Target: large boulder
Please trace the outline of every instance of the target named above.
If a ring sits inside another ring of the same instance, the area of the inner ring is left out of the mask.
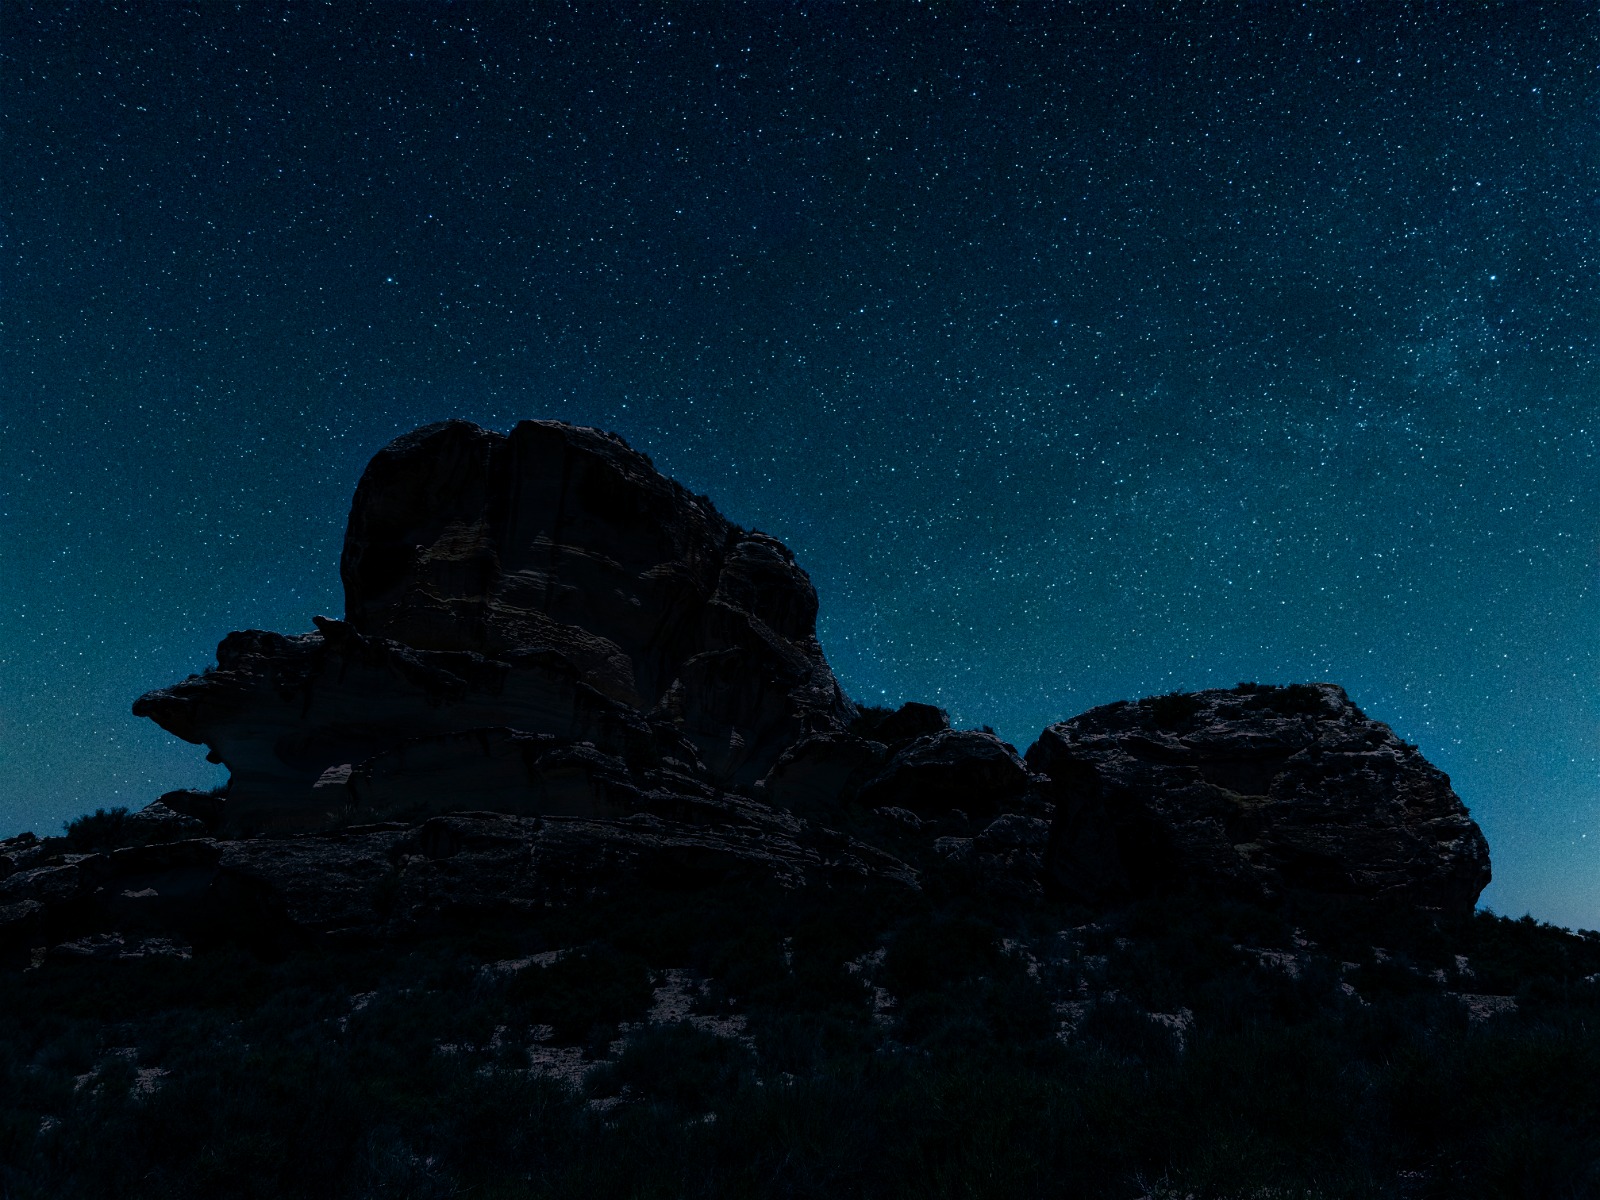
[[[1458,913],[1469,912],[1491,876],[1487,843],[1443,774],[1385,725],[1370,719],[1334,684],[1276,687],[1250,685],[1106,705],[1048,728],[1026,754],[1029,769],[1048,778],[1043,790],[1056,807],[1045,864],[1051,881],[1064,893],[1095,903],[1161,890],[1199,889],[1261,898],[1294,891],[1385,900]]]
[[[312,828],[347,814],[378,777],[394,778],[395,755],[419,757],[439,783],[440,799],[407,794],[409,808],[450,808],[451,754],[465,778],[481,778],[516,811],[537,811],[542,793],[557,812],[586,816],[594,810],[586,790],[558,787],[526,757],[544,744],[509,745],[497,729],[588,744],[636,769],[675,765],[725,787],[754,784],[788,748],[806,735],[842,732],[857,712],[835,682],[815,635],[816,596],[808,577],[780,541],[734,525],[613,435],[552,421],[528,421],[503,434],[450,420],[404,435],[375,455],[356,489],[341,559],[346,620],[317,619],[317,632],[293,637],[258,631],[231,634],[220,645],[215,669],[140,698],[133,710],[209,751],[232,771],[226,807],[233,824],[264,828]],[[528,761],[524,788],[516,763]]]

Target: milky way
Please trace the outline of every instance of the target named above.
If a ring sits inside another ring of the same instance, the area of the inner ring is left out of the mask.
[[[1494,909],[1600,926],[1600,663],[1597,653],[1600,28],[1584,6],[966,5],[375,5],[13,5],[0,28],[0,237],[0,829],[52,831],[77,812],[222,779],[203,753],[128,715],[135,695],[204,668],[219,637],[235,628],[309,629],[312,614],[342,611],[336,563],[349,494],[369,454],[400,431],[451,415],[502,428],[523,417],[556,417],[615,430],[733,518],[783,537],[818,583],[823,643],[846,689],[865,701],[932,700],[1025,746],[1045,724],[1112,699],[1245,681],[1333,680],[1450,774],[1494,847]]]

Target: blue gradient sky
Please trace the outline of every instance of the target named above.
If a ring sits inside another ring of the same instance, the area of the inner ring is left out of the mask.
[[[134,696],[208,666],[216,641],[236,627],[308,630],[312,614],[342,611],[336,563],[349,494],[369,454],[399,431],[451,415],[503,428],[522,417],[555,417],[614,429],[736,520],[783,537],[818,583],[823,644],[848,690],[865,701],[933,700],[1026,746],[1046,723],[1117,698],[1248,681],[1334,680],[1449,772],[1493,846],[1495,910],[1600,927],[1600,712],[1597,651],[1600,238],[1600,29],[1581,5],[1289,5],[853,6],[95,5],[11,3],[0,29],[0,740],[0,831],[51,830],[80,811],[221,780],[195,749],[128,715]]]

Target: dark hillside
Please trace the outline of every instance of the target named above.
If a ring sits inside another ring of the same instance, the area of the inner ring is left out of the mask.
[[[394,947],[326,945],[272,959],[236,947],[122,958],[54,954],[38,968],[0,976],[3,1190],[8,1197],[333,1196],[835,1196],[1578,1197],[1600,1194],[1600,939],[1492,916],[1403,924],[1371,912],[1303,912],[1175,895],[1099,912],[1044,902],[1023,911],[970,892],[954,870],[930,862],[924,890],[646,889],[523,922],[484,924]]]

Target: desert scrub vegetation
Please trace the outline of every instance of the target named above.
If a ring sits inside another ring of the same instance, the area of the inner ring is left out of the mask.
[[[1203,702],[1194,694],[1182,692],[1174,692],[1168,694],[1150,697],[1139,702],[1141,706],[1148,709],[1157,726],[1168,729],[1176,729],[1184,727],[1196,716],[1203,706]]]
[[[125,805],[108,808],[98,808],[92,813],[83,815],[66,823],[64,827],[65,843],[71,851],[82,853],[118,848],[135,843],[135,832],[129,821],[129,810]]]
[[[931,885],[925,894],[759,890],[653,891],[395,947],[314,948],[271,960],[225,945],[182,959],[54,961],[0,980],[0,1196],[73,1197],[1136,1197],[1590,1197],[1600,1184],[1600,939],[1484,914],[1454,925],[1354,911],[1276,909],[1174,896],[1104,913],[1044,904],[1019,912]],[[656,1020],[669,970],[683,1004]]]

